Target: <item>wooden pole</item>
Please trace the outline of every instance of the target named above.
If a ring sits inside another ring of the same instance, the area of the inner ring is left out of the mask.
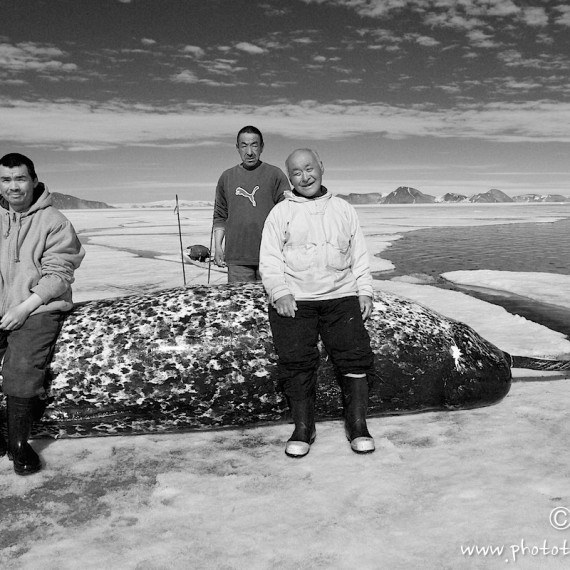
[[[186,286],[186,280],[183,250],[182,237],[180,220],[179,211],[179,207],[178,196],[176,193],[176,204],[175,211],[177,215],[178,223],[178,230],[180,246],[181,260],[184,286]]]

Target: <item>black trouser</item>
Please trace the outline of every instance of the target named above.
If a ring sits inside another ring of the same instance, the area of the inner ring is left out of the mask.
[[[2,368],[3,383],[2,390],[7,396],[14,396],[22,398],[30,398],[43,395],[45,391],[46,370],[52,358],[56,342],[66,314],[61,312],[50,311],[37,313],[29,316],[21,327],[13,331],[0,330],[0,358],[4,356]]]
[[[370,339],[362,319],[358,297],[353,296],[336,299],[313,301],[296,301],[298,308],[294,317],[281,317],[273,307],[269,306],[269,317],[274,343],[279,359],[279,376],[284,394],[294,401],[313,397],[316,389],[316,374],[320,359],[317,343],[320,336],[327,352],[340,375],[353,374],[370,374],[373,368],[374,356],[370,346]]]

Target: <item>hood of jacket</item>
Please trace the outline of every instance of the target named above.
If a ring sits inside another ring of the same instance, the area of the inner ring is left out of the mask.
[[[52,205],[53,199],[45,183],[39,182],[34,190],[32,203],[28,210],[21,212],[22,217]],[[9,204],[3,196],[0,196],[0,206],[4,211],[9,212]]]
[[[19,236],[24,219],[32,215],[36,212],[43,210],[52,205],[53,199],[46,186],[42,183],[38,183],[33,192],[33,196],[32,203],[28,209],[22,212],[16,212],[10,211],[9,202],[2,196],[0,200],[0,206],[2,209],[2,214],[6,219],[6,224],[3,228],[3,237],[7,238],[14,230],[17,235],[15,243],[14,257],[14,261],[19,262],[20,258],[20,248],[21,246]]]
[[[292,190],[285,191],[284,194],[285,198],[291,201],[300,203],[305,202],[309,202],[326,201],[330,199],[332,195],[325,186],[322,186],[323,194],[315,197],[307,197],[300,195]]]

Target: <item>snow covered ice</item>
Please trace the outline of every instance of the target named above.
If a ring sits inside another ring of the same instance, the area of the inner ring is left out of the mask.
[[[374,455],[358,456],[350,451],[341,422],[324,422],[317,425],[317,439],[306,459],[292,460],[282,452],[292,426],[286,425],[169,435],[33,441],[46,465],[35,477],[16,477],[7,459],[0,460],[0,566],[9,569],[254,569],[505,568],[568,568],[570,529],[555,529],[548,518],[555,507],[570,508],[568,443],[570,438],[567,416],[570,405],[570,385],[567,373],[514,370],[515,381],[508,396],[495,406],[466,411],[426,413],[370,419],[369,426],[378,446]],[[183,285],[176,220],[171,210],[67,211],[86,245],[87,256],[75,283],[75,301],[121,295]],[[466,294],[400,279],[376,282],[376,287],[410,298],[473,327],[481,335],[511,354],[556,358],[570,356],[570,341],[563,335]],[[363,225],[376,271],[391,267],[380,255],[395,238],[416,228],[522,222],[547,223],[570,215],[569,205],[458,206],[451,217],[447,208],[436,206],[358,208]],[[505,291],[568,308],[569,276],[486,271],[473,272],[456,271],[444,277],[457,283]],[[209,244],[211,209],[181,210],[184,244]],[[206,283],[206,270],[186,264],[186,283]],[[212,270],[211,283],[225,283],[225,274]],[[493,552],[468,553],[474,547],[496,547]]]

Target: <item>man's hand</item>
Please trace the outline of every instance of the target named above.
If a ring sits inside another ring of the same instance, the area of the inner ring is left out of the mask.
[[[364,295],[359,295],[359,301],[362,317],[365,322],[368,319],[372,312],[373,308],[373,302],[371,297]]]
[[[216,228],[214,231],[214,261],[215,265],[222,267],[226,267],[225,258],[225,249],[224,245],[225,229],[221,228]]]
[[[225,267],[226,263],[225,262],[225,253],[223,249],[216,249],[214,255],[214,261],[215,265],[222,267]]]
[[[43,303],[42,299],[37,294],[33,293],[29,298],[17,305],[9,309],[5,314],[0,321],[0,329],[11,331],[15,330],[21,327],[31,313]]]
[[[272,304],[279,315],[285,317],[294,317],[297,307],[294,297],[290,294],[281,297]]]

